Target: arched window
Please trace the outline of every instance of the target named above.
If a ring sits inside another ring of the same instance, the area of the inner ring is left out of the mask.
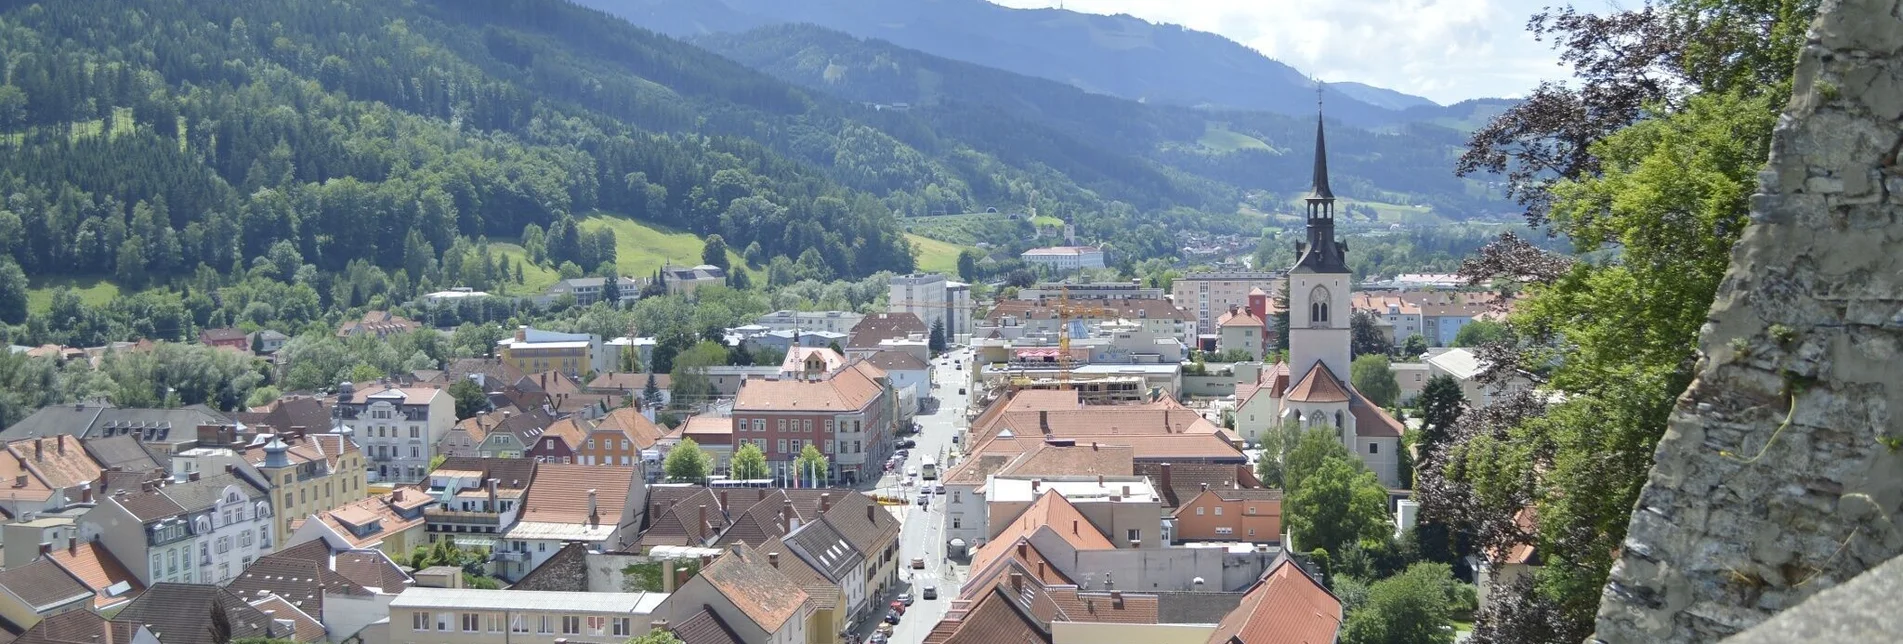
[[[1310,323],[1315,326],[1326,325],[1329,321],[1329,310],[1330,294],[1325,287],[1318,285],[1312,289],[1308,299],[1311,304]]]

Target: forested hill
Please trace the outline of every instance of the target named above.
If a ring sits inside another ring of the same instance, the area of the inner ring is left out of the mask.
[[[62,0],[56,4],[0,3],[0,61],[10,74],[0,92],[0,243],[30,275],[105,274],[147,283],[207,266],[222,272],[287,241],[318,270],[340,271],[354,260],[421,273],[462,240],[546,230],[551,257],[576,254],[574,217],[599,209],[706,234],[718,232],[737,249],[758,243],[763,258],[825,248],[814,260],[836,276],[910,269],[914,260],[891,211],[955,210],[1008,192],[1025,174],[981,154],[966,154],[953,165],[850,118],[851,110],[702,50],[564,2],[552,0],[398,0],[375,2],[206,3],[183,0]]]
[[[810,24],[782,24],[756,28],[742,33],[717,33],[692,37],[691,42],[788,81],[849,100],[877,104],[906,104],[912,116],[928,121],[937,131],[992,142],[992,149],[1011,149],[1023,129],[1053,132],[1106,153],[1151,161],[1177,172],[1224,185],[1293,194],[1308,187],[1314,131],[1312,94],[1309,115],[1289,116],[1267,112],[1226,112],[1141,103],[1084,91],[1066,84],[935,56],[876,39],[863,39]],[[1471,216],[1502,208],[1470,193],[1468,184],[1452,174],[1452,165],[1466,139],[1459,130],[1427,124],[1409,124],[1385,133],[1337,126],[1329,132],[1331,166],[1338,186],[1357,198],[1432,204],[1451,216]],[[1039,159],[1061,170],[1063,161]]]

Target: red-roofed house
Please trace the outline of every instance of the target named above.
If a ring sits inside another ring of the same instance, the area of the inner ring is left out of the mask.
[[[1292,560],[1284,559],[1248,590],[1239,606],[1222,620],[1208,640],[1208,644],[1324,644],[1336,642],[1343,617],[1340,601],[1303,571]]]
[[[748,380],[738,393],[733,410],[733,444],[736,448],[748,441],[761,447],[776,477],[807,476],[794,473],[794,460],[806,445],[813,445],[828,457],[831,469],[829,476],[852,482],[864,475],[877,475],[877,465],[889,451],[895,417],[893,395],[885,372],[862,360],[839,369],[820,379]]]
[[[1248,310],[1232,306],[1229,311],[1220,316],[1216,323],[1218,330],[1218,348],[1223,351],[1238,350],[1247,352],[1252,356],[1261,357],[1269,347],[1269,326],[1264,318],[1258,317]]]

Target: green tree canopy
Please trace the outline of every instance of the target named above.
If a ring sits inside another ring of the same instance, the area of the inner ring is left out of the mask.
[[[770,472],[767,461],[761,448],[755,443],[748,442],[741,445],[732,458],[730,478],[740,480],[755,480],[769,478]]]
[[[691,438],[683,438],[667,455],[663,464],[663,470],[668,480],[672,482],[704,483],[711,470],[711,457]]]
[[[948,345],[946,328],[942,319],[934,319],[930,331],[930,336],[928,342],[928,349],[935,355],[944,352]]]
[[[1396,403],[1400,394],[1400,388],[1391,367],[1391,361],[1386,354],[1367,354],[1356,357],[1351,364],[1351,381],[1356,390],[1378,406],[1389,407]]]
[[[487,394],[473,379],[463,378],[449,386],[448,392],[455,401],[456,413],[458,420],[470,418],[490,408],[490,404]]]
[[[1404,341],[1400,349],[1401,358],[1405,361],[1418,361],[1422,355],[1426,353],[1429,348],[1427,339],[1419,333],[1409,335]]]
[[[1500,340],[1504,338],[1506,331],[1505,325],[1499,322],[1484,320],[1475,320],[1460,327],[1452,343],[1456,347],[1480,347]]]
[[[657,628],[651,630],[646,634],[629,639],[625,644],[683,644],[683,642],[671,632]]]
[[[1448,442],[1450,433],[1465,410],[1466,404],[1463,391],[1458,380],[1449,375],[1435,375],[1427,381],[1416,401],[1421,413],[1421,419],[1423,424],[1419,447],[1423,453],[1436,452]]]
[[[796,474],[802,485],[811,486],[823,485],[829,478],[829,461],[817,447],[809,442],[802,449],[795,461]]]
[[[1451,627],[1451,604],[1456,596],[1456,585],[1448,565],[1436,563],[1416,563],[1399,575],[1378,581],[1368,588],[1366,602],[1349,614],[1342,631],[1341,644],[1451,644],[1455,639],[1455,632]]]
[[[1319,547],[1337,553],[1345,545],[1385,539],[1394,531],[1387,515],[1387,492],[1370,472],[1357,461],[1339,457],[1328,457],[1315,470],[1305,476],[1286,498],[1283,510],[1297,543],[1305,547]]]
[[[1351,351],[1354,356],[1377,354],[1387,355],[1393,352],[1393,343],[1378,325],[1378,318],[1366,311],[1354,311],[1351,315]]]
[[[727,245],[722,237],[718,234],[708,235],[705,240],[700,260],[703,264],[715,266],[724,269],[731,269]]]

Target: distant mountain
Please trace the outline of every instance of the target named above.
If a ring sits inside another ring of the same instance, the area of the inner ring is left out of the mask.
[[[679,37],[742,31],[772,23],[809,23],[947,58],[1058,81],[1089,91],[1148,103],[1219,109],[1261,110],[1292,115],[1313,114],[1315,103],[1313,84],[1302,72],[1224,37],[1169,24],[1156,24],[1126,15],[1107,16],[1052,9],[1012,9],[981,0],[576,0],[579,4],[605,10],[643,26]],[[1330,84],[1326,91],[1329,117],[1364,126],[1389,125],[1423,115],[1405,110],[1435,105],[1427,99],[1355,83]]]

